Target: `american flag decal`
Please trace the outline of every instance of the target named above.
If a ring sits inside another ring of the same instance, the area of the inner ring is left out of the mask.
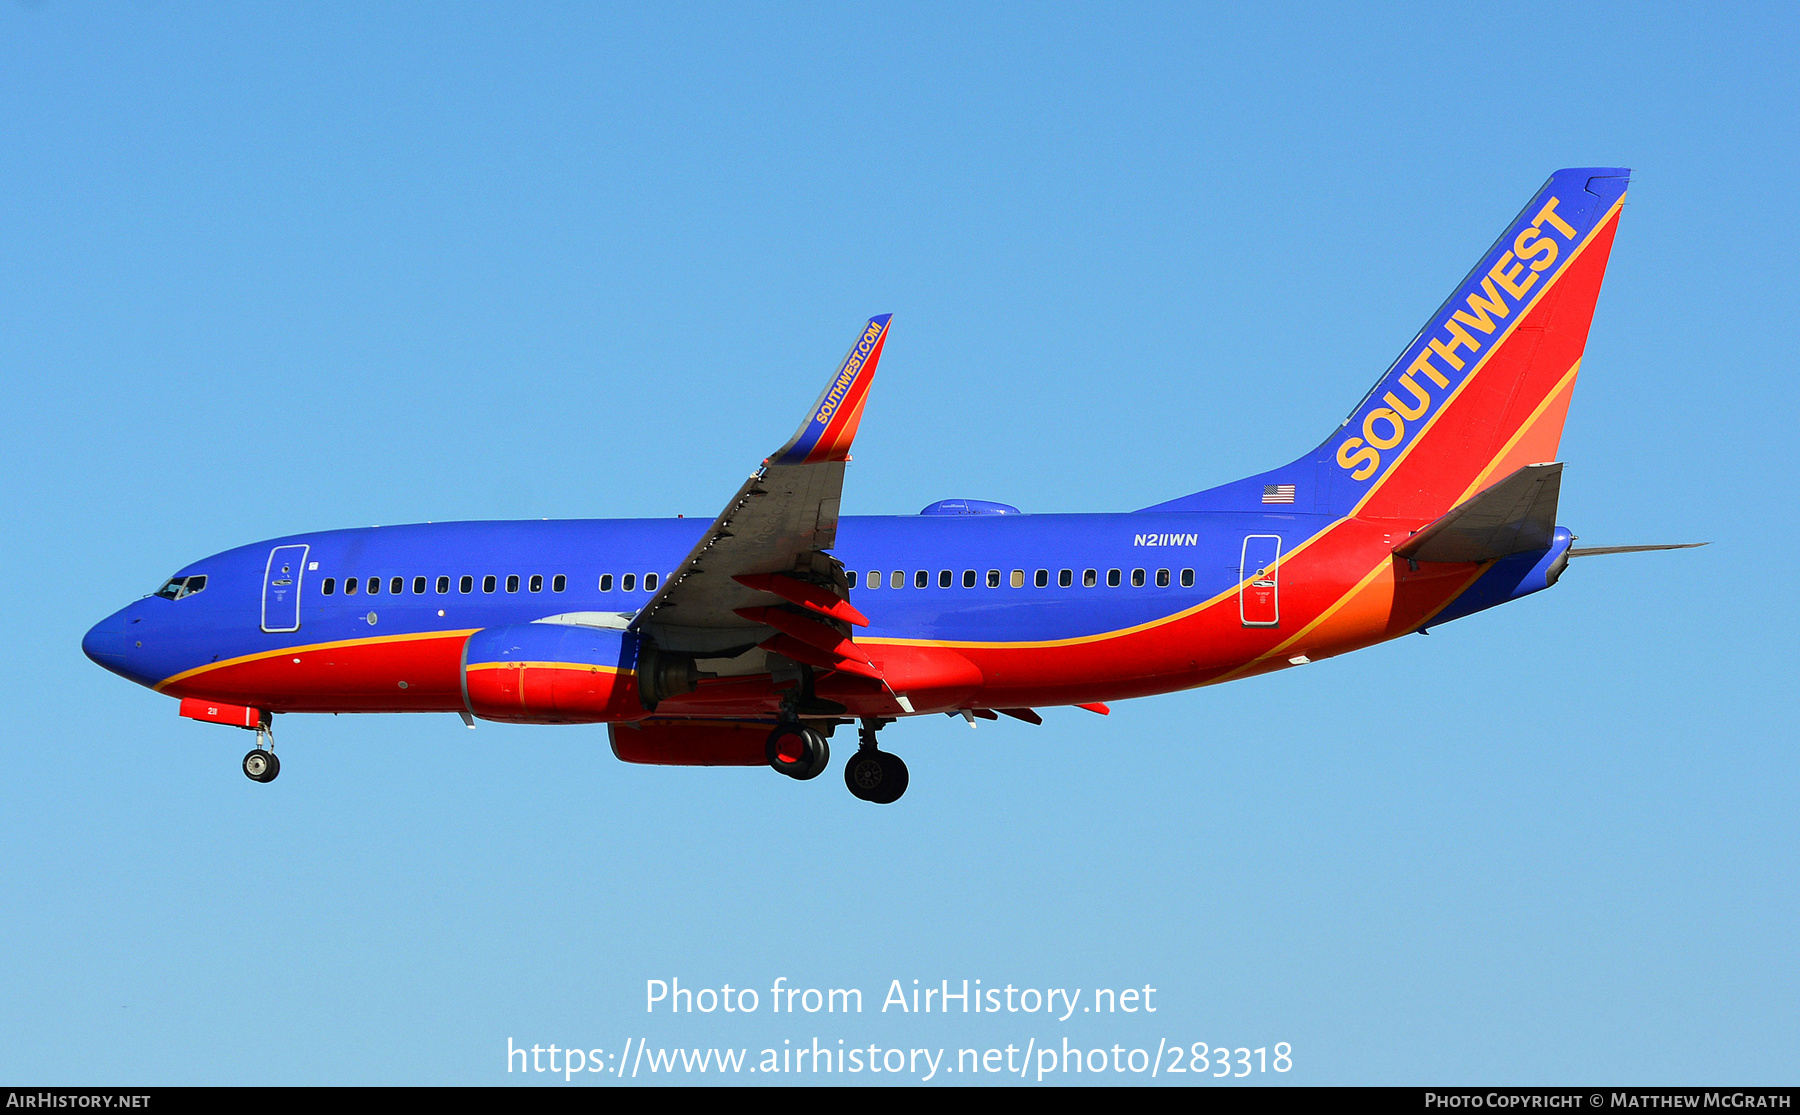
[[[1263,489],[1262,504],[1291,504],[1295,503],[1296,486],[1292,484],[1278,484],[1276,485],[1265,485]]]

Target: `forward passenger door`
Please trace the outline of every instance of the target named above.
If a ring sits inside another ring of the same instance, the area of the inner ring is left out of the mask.
[[[289,545],[272,548],[266,567],[262,593],[261,628],[264,632],[279,633],[298,631],[300,624],[301,584],[309,545]]]

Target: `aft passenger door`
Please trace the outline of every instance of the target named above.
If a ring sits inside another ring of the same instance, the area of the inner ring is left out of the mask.
[[[1240,612],[1242,624],[1248,627],[1274,627],[1279,625],[1279,567],[1281,540],[1277,535],[1250,535],[1245,538],[1241,554],[1240,573]]]
[[[266,632],[277,633],[298,631],[300,624],[301,581],[309,546],[305,545],[276,546],[271,552],[266,567],[262,596],[261,629]]]

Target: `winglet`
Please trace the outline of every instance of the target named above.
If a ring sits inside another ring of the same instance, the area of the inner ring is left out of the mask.
[[[871,318],[806,418],[789,442],[769,458],[769,464],[804,464],[846,460],[855,436],[888,329],[892,314],[882,314]]]

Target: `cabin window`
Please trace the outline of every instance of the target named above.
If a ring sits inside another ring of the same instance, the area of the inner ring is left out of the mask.
[[[413,588],[412,590],[415,595],[422,595],[426,593],[427,589],[427,578],[423,576],[416,576],[413,581]]]
[[[1013,569],[1010,575],[1010,586],[1014,588],[1020,588],[1024,586],[1025,580],[1025,574],[1023,570],[1019,569]]]
[[[636,587],[636,575],[628,573],[623,576],[621,582],[621,590],[627,592],[634,591]]]
[[[330,595],[334,594],[336,586],[336,578],[325,578],[321,586],[321,593],[324,595]]]
[[[459,581],[459,593],[466,594],[473,592],[473,578],[469,575],[462,575]]]
[[[1146,571],[1140,568],[1132,570],[1131,577],[1131,585],[1134,587],[1143,587],[1146,583]]]
[[[930,578],[928,570],[919,570],[915,572],[914,582],[915,588],[922,589],[929,587]]]
[[[1001,572],[996,569],[989,569],[986,575],[986,586],[990,588],[998,588],[1001,584]]]
[[[938,579],[939,588],[949,588],[953,587],[954,575],[952,570],[945,569],[940,571]]]
[[[528,583],[528,590],[534,593],[541,592],[543,588],[543,579],[542,575],[532,575]]]
[[[612,574],[601,574],[599,581],[599,590],[602,592],[611,592],[613,589],[614,578]]]
[[[1122,580],[1122,573],[1120,569],[1108,569],[1106,581],[1108,587],[1120,587]]]
[[[1181,570],[1180,579],[1180,583],[1182,587],[1192,587],[1194,583],[1194,570],[1190,568]]]
[[[659,574],[652,572],[644,574],[644,587],[645,591],[655,591],[658,586],[659,580]]]
[[[1089,568],[1083,571],[1083,587],[1095,587],[1097,584],[1097,570]]]
[[[354,595],[358,592],[359,582],[357,578],[352,577],[345,579],[344,586],[345,595]]]
[[[1049,571],[1046,569],[1038,569],[1034,576],[1034,583],[1035,587],[1042,588],[1047,587],[1049,583]]]
[[[393,577],[390,583],[389,590],[391,594],[398,595],[404,593],[405,583],[405,579],[402,577]]]
[[[566,575],[558,574],[553,577],[552,584],[552,591],[558,593],[566,591],[567,582]]]
[[[520,585],[520,577],[517,575],[508,575],[506,579],[506,591],[509,593],[515,593],[519,591]]]
[[[1063,588],[1067,588],[1073,586],[1073,570],[1069,569],[1061,569],[1058,575],[1058,585]]]
[[[969,569],[962,572],[962,586],[965,588],[975,588],[977,585],[978,577],[977,570]]]
[[[896,570],[891,572],[890,581],[890,587],[897,589],[903,588],[905,583],[905,573],[901,570]]]
[[[865,580],[865,585],[868,589],[873,590],[880,589],[882,582],[882,575],[880,571],[869,571]]]
[[[450,591],[450,578],[447,576],[438,576],[435,587],[437,595],[448,594]]]
[[[483,578],[482,585],[482,592],[491,594],[495,592],[497,587],[497,577],[494,575],[487,575]]]
[[[1168,587],[1170,584],[1170,571],[1167,569],[1159,569],[1156,574],[1156,583],[1157,587]]]
[[[856,588],[858,583],[858,573],[852,570],[846,572],[846,576],[847,586],[852,589]]]
[[[379,594],[381,590],[381,578],[377,577],[368,577],[366,585],[366,592],[371,595]]]

